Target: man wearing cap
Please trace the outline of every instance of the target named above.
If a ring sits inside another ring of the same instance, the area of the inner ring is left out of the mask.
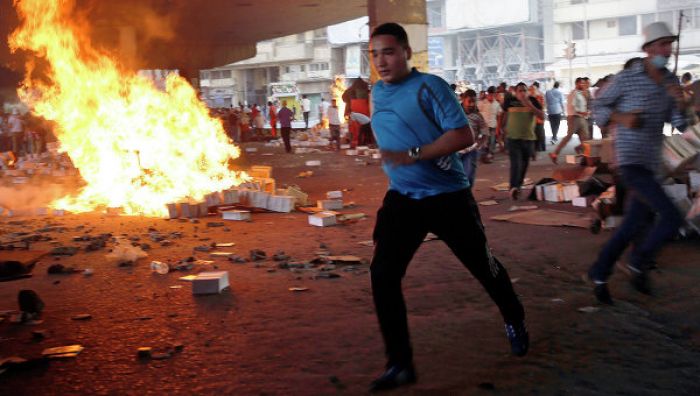
[[[666,67],[672,51],[672,43],[678,39],[663,22],[654,22],[644,29],[645,40],[642,49],[647,56],[616,75],[610,84],[596,99],[594,112],[598,125],[616,124],[615,143],[615,152],[622,183],[627,189],[628,199],[624,221],[600,252],[597,259],[588,272],[588,278],[595,284],[594,293],[600,303],[613,304],[607,285],[607,281],[616,262],[639,229],[653,213],[659,213],[659,220],[650,228],[642,242],[634,244],[627,266],[632,276],[631,283],[637,291],[647,294],[651,293],[648,271],[649,266],[667,239],[673,236],[683,223],[683,217],[661,187],[656,175],[661,163],[661,152],[664,137],[662,132],[665,121],[682,131],[687,126],[684,114],[686,104],[677,78]]]
[[[586,82],[584,77],[578,77],[575,81],[575,90],[572,91],[567,98],[567,121],[568,127],[567,134],[559,143],[553,152],[549,153],[550,158],[552,162],[557,163],[559,153],[568,143],[574,134],[578,134],[580,143],[575,149],[577,152],[581,151],[583,141],[588,140],[589,136],[588,118],[589,116]]]

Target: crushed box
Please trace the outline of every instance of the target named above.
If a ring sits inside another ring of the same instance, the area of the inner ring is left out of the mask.
[[[322,227],[331,226],[336,224],[336,217],[335,213],[325,212],[320,212],[313,214],[308,217],[309,224],[312,225]]]
[[[229,287],[229,279],[227,271],[211,271],[207,272],[202,272],[197,275],[192,282],[192,291],[194,295],[211,294],[219,294],[225,288]]]
[[[245,221],[251,219],[251,213],[250,211],[240,210],[230,210],[228,211],[223,211],[221,212],[222,216],[222,219],[227,220]]]
[[[317,203],[317,207],[323,210],[330,210],[330,211],[343,209],[343,201],[338,199],[329,199],[325,200],[318,200]]]

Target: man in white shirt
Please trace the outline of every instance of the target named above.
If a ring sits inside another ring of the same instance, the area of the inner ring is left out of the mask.
[[[331,105],[327,108],[326,112],[328,119],[331,138],[330,141],[332,147],[334,140],[336,143],[336,150],[340,150],[340,126],[341,124],[338,107],[337,106],[336,99],[332,99]]]
[[[489,139],[487,147],[488,153],[493,153],[495,149],[496,139],[496,130],[498,121],[498,115],[503,112],[501,105],[496,99],[496,89],[494,86],[490,86],[487,90],[486,98],[479,102],[479,111],[484,119],[489,131]]]
[[[582,142],[589,139],[589,131],[588,122],[589,114],[587,100],[584,93],[585,85],[585,80],[581,77],[576,78],[576,89],[571,92],[567,98],[567,119],[568,129],[567,134],[558,144],[554,151],[549,154],[552,162],[557,163],[559,153],[568,143],[574,134],[578,134],[580,143],[579,145],[575,147],[576,152],[582,151]]]
[[[321,120],[322,124],[324,128],[328,128],[329,124],[328,119],[328,114],[327,112],[330,105],[323,97],[318,107],[319,113],[319,117]]]
[[[310,99],[307,98],[307,95],[302,95],[302,99],[301,103],[304,120],[305,124],[305,128],[308,129],[309,127],[309,116],[311,108],[311,103]]]

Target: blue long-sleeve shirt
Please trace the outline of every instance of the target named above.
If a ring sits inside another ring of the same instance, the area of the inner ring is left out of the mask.
[[[665,122],[671,122],[673,126],[683,131],[687,125],[684,115],[679,111],[675,101],[667,92],[666,86],[670,84],[678,85],[678,78],[665,68],[661,85],[657,83],[649,77],[645,70],[643,61],[633,63],[631,67],[618,73],[610,84],[600,92],[593,101],[593,114],[597,125],[607,125],[613,112],[640,112],[641,126],[637,128],[629,128],[622,125],[616,125],[615,146],[617,163],[621,166],[630,165],[637,165],[642,166],[652,171],[656,171],[661,163],[661,155],[663,144],[663,127]]]
[[[548,90],[545,94],[545,99],[547,110],[548,115],[563,114],[564,112],[564,107],[563,94],[556,88]]]

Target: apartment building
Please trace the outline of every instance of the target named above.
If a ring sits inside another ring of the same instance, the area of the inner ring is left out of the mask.
[[[700,0],[554,0],[552,11],[551,41],[556,60],[547,66],[547,70],[552,72],[567,85],[569,77],[588,76],[595,80],[608,74],[618,72],[627,60],[633,57],[645,55],[641,51],[643,27],[655,21],[664,21],[670,26],[672,31],[677,32],[680,18],[683,12],[678,69],[680,74],[685,71],[696,73],[700,71]],[[572,42],[575,46],[575,58],[570,61],[564,58],[566,42]]]

